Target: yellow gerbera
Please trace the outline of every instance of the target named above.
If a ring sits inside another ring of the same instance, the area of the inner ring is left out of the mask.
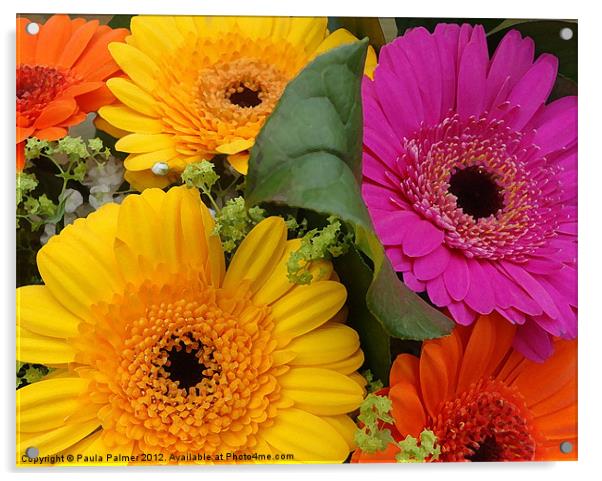
[[[292,454],[295,462],[343,462],[353,448],[354,423],[348,415],[363,399],[363,379],[356,371],[364,361],[357,332],[343,324],[346,290],[327,261],[310,266],[315,280],[309,285],[295,285],[288,282],[286,262],[291,251],[299,247],[300,239],[286,240],[287,227],[281,217],[269,217],[257,225],[240,245],[226,271],[221,242],[213,233],[213,219],[194,188],[176,187],[166,192],[148,188],[143,194],[128,196],[121,205],[109,204],[64,229],[39,251],[37,263],[45,285],[28,286],[17,289],[17,356],[20,361],[59,367],[53,375],[17,391],[18,458],[30,447],[38,448],[41,456],[63,453],[90,455],[109,452],[115,455],[157,454],[156,461],[181,462],[191,453],[214,455],[221,453],[276,455]]]
[[[110,43],[109,49],[113,57],[129,78],[113,78],[106,84],[121,103],[100,109],[101,128],[113,129],[116,135],[123,136],[116,144],[117,149],[130,154],[125,161],[126,178],[135,188],[166,187],[188,163],[211,158],[216,154],[226,154],[231,165],[241,173],[246,173],[250,148],[264,122],[275,106],[288,82],[313,58],[329,49],[358,40],[344,28],[328,34],[326,18],[218,17],[137,16],[131,19],[131,35],[123,42]],[[374,50],[370,47],[365,72],[371,76],[377,61]]]

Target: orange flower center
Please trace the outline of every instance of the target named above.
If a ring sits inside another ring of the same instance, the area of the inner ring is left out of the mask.
[[[37,65],[18,65],[16,71],[16,102],[17,113],[28,118],[31,122],[38,116],[46,105],[56,98],[68,87],[72,84],[74,80],[70,74],[52,67]]]
[[[498,381],[490,380],[477,382],[453,400],[444,403],[437,417],[431,421],[431,429],[436,434],[441,450],[440,461],[452,462],[457,461],[524,461],[534,459],[536,448],[536,435],[533,428],[530,415],[520,394]]]
[[[235,292],[210,287],[198,279],[185,281],[173,279],[168,286],[160,287],[144,284],[138,292],[131,292],[105,306],[96,306],[100,321],[88,332],[84,332],[79,342],[81,361],[98,369],[89,376],[93,379],[91,400],[104,404],[99,410],[102,426],[114,445],[137,441],[140,451],[174,453],[203,452],[208,454],[226,451],[237,452],[250,451],[257,442],[255,435],[262,424],[269,423],[276,413],[276,403],[280,396],[271,354],[277,343],[272,338],[273,323],[268,308],[252,304],[248,289],[242,286]]]

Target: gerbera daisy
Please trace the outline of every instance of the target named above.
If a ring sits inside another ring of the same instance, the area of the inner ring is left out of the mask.
[[[426,291],[434,305],[447,308],[457,323],[469,325],[481,314],[496,312],[518,327],[514,346],[530,358],[545,359],[552,353],[551,335],[569,338],[576,337],[577,279],[577,97],[567,97],[545,104],[557,77],[557,58],[544,53],[534,61],[534,43],[513,30],[504,37],[490,60],[482,26],[439,24],[433,34],[422,28],[413,29],[382,49],[373,81],[363,79],[364,127],[363,194],[379,236],[396,270],[403,274],[404,282],[416,292]]]
[[[123,40],[129,32],[125,29],[112,29],[107,26],[99,26],[98,20],[88,21],[81,18],[72,20],[66,15],[54,15],[35,32],[30,34],[26,29],[32,22],[26,17],[17,17],[16,99],[17,169],[22,170],[24,163],[24,141],[32,136],[45,140],[56,140],[65,136],[69,127],[80,123],[86,118],[86,114],[112,102],[113,98],[103,81],[119,72],[119,68],[110,56],[107,46],[110,42]]]
[[[110,44],[110,52],[129,78],[109,80],[108,86],[122,104],[101,109],[100,115],[113,126],[131,133],[118,141],[115,148],[130,154],[125,161],[126,178],[137,187],[169,185],[171,173],[181,172],[187,163],[210,158],[217,154],[226,154],[231,165],[241,173],[246,173],[250,149],[259,130],[275,106],[288,82],[314,57],[328,50],[358,39],[342,28],[328,35],[326,18],[214,17],[135,16],[131,21],[132,35],[123,43]],[[376,62],[374,51],[370,48],[365,71],[370,74]]]
[[[280,217],[271,217],[258,224],[240,245],[226,270],[220,239],[212,234],[214,225],[196,190],[178,187],[166,192],[149,188],[141,195],[128,196],[121,205],[109,204],[64,229],[38,252],[38,267],[45,284],[18,288],[18,359],[62,368],[48,378],[17,391],[18,454],[33,445],[44,455],[56,453],[157,453],[156,461],[175,462],[171,455],[234,453],[293,454],[295,462],[343,462],[353,448],[354,423],[347,414],[357,408],[363,399],[362,377],[355,372],[364,362],[357,332],[341,323],[346,291],[326,261],[310,266],[317,279],[309,285],[293,285],[287,280],[287,256],[301,244],[299,239],[286,241],[286,225]]]
[[[395,426],[387,426],[398,441],[409,435],[416,437],[425,429],[433,430],[441,450],[439,461],[512,461],[577,459],[577,341],[557,340],[554,354],[543,364],[529,360],[511,347],[515,328],[498,315],[481,316],[471,327],[458,326],[450,336],[424,342],[420,358],[407,354],[398,355],[391,369],[388,395],[392,402],[392,415]],[[392,443],[387,450],[373,455],[356,451],[354,460],[361,462],[394,462],[397,450]]]

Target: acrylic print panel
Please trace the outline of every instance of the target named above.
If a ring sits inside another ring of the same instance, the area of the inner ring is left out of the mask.
[[[67,466],[255,463],[333,463],[572,460],[577,458],[577,22],[570,20],[129,16],[18,15],[17,22],[16,118],[17,200],[17,466]]]

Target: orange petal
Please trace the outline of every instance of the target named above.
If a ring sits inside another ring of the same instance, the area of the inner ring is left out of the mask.
[[[82,112],[76,112],[75,114],[66,119],[62,122],[60,124],[61,127],[68,127],[72,126],[77,125],[86,120],[87,116],[88,115]]]
[[[401,382],[405,382],[418,385],[419,375],[419,358],[410,354],[399,354],[391,366],[390,374],[389,385],[393,386]]]
[[[38,34],[38,39],[35,56],[35,63],[41,65],[52,66],[56,65],[59,57],[71,33],[70,18],[66,15],[54,15],[43,25],[42,25]]]
[[[16,141],[17,143],[21,143],[32,135],[34,131],[34,127],[21,127],[17,126],[16,131]]]
[[[92,20],[94,21],[87,22],[80,26],[72,33],[71,37],[65,46],[57,62],[60,67],[69,68],[75,63],[89,43],[97,29],[99,24],[98,20]]]
[[[496,340],[495,336],[496,332],[495,326],[490,316],[481,316],[475,323],[467,345],[464,354],[458,380],[457,392],[461,392],[467,389],[471,384],[484,376],[487,367],[490,363],[492,355],[494,351]]]
[[[577,403],[577,378],[575,377],[559,390],[546,399],[530,407],[532,414],[536,417],[544,416],[548,414],[568,407],[573,404]]]
[[[578,439],[576,438],[568,438],[561,441],[555,440],[550,441],[539,447],[536,452],[535,457],[535,461],[574,461],[578,459]],[[570,453],[564,453],[560,451],[560,444],[565,441],[572,443],[572,449]]]
[[[449,390],[449,379],[447,367],[445,359],[446,353],[439,344],[428,342],[424,342],[420,359],[420,382],[423,400],[428,412],[431,417],[436,417],[439,405],[448,398]]]
[[[543,363],[538,363],[531,361],[527,361],[525,367],[513,383],[519,390],[525,399],[527,406],[531,406],[551,396],[560,390],[572,379],[576,378],[577,374],[577,341],[559,341],[555,343],[555,351],[553,355]]]
[[[401,382],[392,387],[389,392],[389,396],[393,403],[392,410],[392,415],[395,421],[395,426],[403,437],[410,435],[417,437],[424,428],[426,423],[426,415],[416,387],[412,384]]]
[[[503,364],[500,369],[500,371],[495,378],[509,385],[513,383],[518,376],[523,370],[527,365],[527,361],[523,355],[517,351],[513,351],[508,358]]]
[[[448,388],[447,386],[448,397],[452,395],[456,392],[457,382],[462,361],[463,349],[463,340],[458,328],[456,328],[451,335],[428,341],[429,344],[435,344],[441,347],[443,354],[442,358],[445,363],[448,380]]]
[[[27,33],[26,28],[31,21],[25,17],[18,17],[16,23],[16,65],[29,64],[34,63],[35,57],[35,52],[37,39],[37,35],[31,35]]]
[[[115,101],[115,97],[105,85],[100,88],[91,92],[80,95],[77,98],[77,102],[81,110],[85,112],[92,112],[96,111],[102,106],[111,104]]]
[[[60,127],[48,127],[50,128],[43,129],[39,131],[35,132],[35,137],[36,137],[42,140],[52,141],[57,140],[66,136],[67,134],[67,129]]]
[[[61,98],[75,97],[98,90],[104,86],[104,82],[98,81],[92,82],[83,82],[75,84],[65,89],[61,95]]]
[[[351,460],[352,463],[392,463],[396,462],[395,456],[399,453],[399,448],[394,444],[390,443],[385,450],[372,453],[367,453],[358,449],[353,453]]]
[[[534,420],[534,424],[541,434],[545,436],[549,440],[557,440],[561,441],[569,438],[573,438],[577,436],[577,419],[578,411],[577,404],[576,403],[566,408]]]
[[[16,144],[16,166],[17,172],[21,172],[23,169],[25,165],[25,146],[24,141],[20,143]]]
[[[102,32],[100,27],[95,35],[73,67],[74,72],[78,73],[85,78],[90,78],[101,79],[97,76],[91,77],[99,68],[99,66],[105,66],[105,64],[110,63],[115,66],[114,72],[119,69],[109,53],[108,46],[109,43],[123,41],[129,32],[125,29],[110,29],[98,36],[98,32]]]
[[[485,370],[484,376],[488,377],[495,373],[500,369],[500,365],[512,349],[512,344],[517,327],[506,320],[496,313],[492,313],[489,317],[492,319],[495,329],[495,340],[493,350],[490,357],[490,361]]]
[[[77,110],[77,104],[73,98],[66,98],[68,99],[55,100],[47,105],[34,123],[34,127],[37,129],[44,129],[48,127],[56,126],[69,117]]]

